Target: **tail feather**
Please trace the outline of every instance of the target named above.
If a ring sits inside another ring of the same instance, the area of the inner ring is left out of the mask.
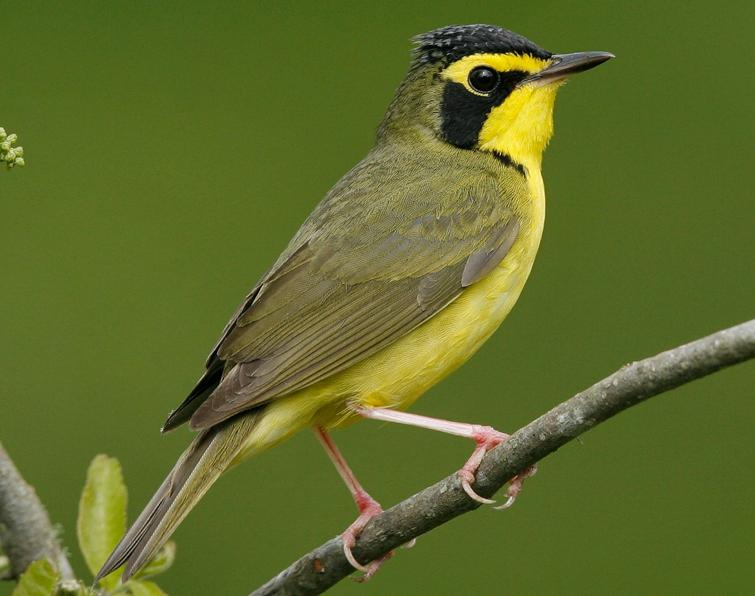
[[[245,414],[202,432],[187,448],[147,505],[113,551],[96,576],[98,580],[125,564],[122,581],[126,581],[148,562],[172,534],[183,519],[237,455],[254,428],[259,412]]]

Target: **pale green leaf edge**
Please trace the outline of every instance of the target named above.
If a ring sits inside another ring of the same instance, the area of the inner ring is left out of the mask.
[[[88,469],[86,482],[80,499],[77,526],[77,534],[79,545],[87,565],[93,576],[97,573],[124,533],[126,528],[127,491],[123,478],[121,466],[117,459],[101,454],[93,459]],[[111,590],[117,587],[122,571],[118,570],[100,581],[104,589]]]

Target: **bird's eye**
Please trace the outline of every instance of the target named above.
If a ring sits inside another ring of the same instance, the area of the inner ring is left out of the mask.
[[[500,78],[499,73],[494,69],[484,66],[475,67],[469,74],[468,79],[469,84],[474,91],[485,94],[489,93],[495,89],[499,82]]]

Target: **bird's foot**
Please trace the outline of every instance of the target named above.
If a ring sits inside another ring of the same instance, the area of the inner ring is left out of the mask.
[[[356,581],[362,582],[367,581],[379,570],[383,563],[393,556],[393,551],[390,552],[364,566],[356,560],[351,550],[355,544],[358,536],[359,536],[369,520],[383,512],[382,506],[367,493],[356,495],[355,500],[360,512],[359,517],[342,533],[343,552],[349,563],[356,569],[362,572],[362,576],[355,578]]]
[[[476,442],[477,446],[471,456],[459,471],[458,474],[461,480],[462,487],[470,498],[482,504],[493,504],[495,500],[483,497],[478,494],[471,488],[471,484],[475,481],[475,474],[483,458],[487,452],[509,438],[509,435],[498,431],[491,427],[475,425],[471,438]]]
[[[470,498],[482,504],[493,504],[495,500],[483,497],[475,492],[471,486],[475,479],[475,475],[484,456],[489,451],[507,439],[508,435],[488,426],[475,426],[471,437],[477,444],[476,449],[458,473],[461,480],[462,487]],[[537,466],[531,466],[511,480],[506,493],[507,499],[502,505],[495,507],[495,509],[505,509],[513,505],[522,488],[525,479],[535,474],[537,470]]]

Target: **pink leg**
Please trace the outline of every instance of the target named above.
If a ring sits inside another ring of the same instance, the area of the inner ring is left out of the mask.
[[[425,428],[472,439],[477,443],[477,447],[459,472],[463,489],[474,500],[487,505],[496,501],[485,498],[477,494],[471,487],[475,479],[475,474],[485,454],[510,436],[490,427],[456,422],[387,409],[358,407],[354,410],[363,417],[373,419]],[[521,490],[524,479],[533,475],[537,471],[534,465],[511,480],[507,493],[507,501],[495,509],[503,509],[511,506]]]
[[[359,517],[342,533],[343,551],[345,556],[351,565],[365,574],[360,581],[366,581],[377,572],[380,567],[392,554],[392,552],[366,566],[359,563],[355,558],[351,550],[357,538],[369,520],[383,511],[382,507],[364,490],[330,436],[323,428],[319,427],[314,430],[317,437],[350,491],[359,510]]]

